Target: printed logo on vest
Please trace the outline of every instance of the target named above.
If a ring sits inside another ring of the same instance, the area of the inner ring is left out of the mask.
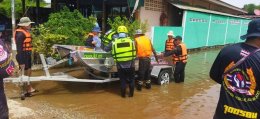
[[[6,70],[6,71],[8,75],[12,75],[12,74],[14,71],[14,65],[13,67],[12,63],[10,63],[7,69]]]
[[[259,95],[260,91],[257,91],[256,88],[256,81],[252,68],[247,68],[245,71],[239,68],[235,68],[235,69],[231,71],[231,72],[224,76],[224,87],[226,91],[227,89],[228,94],[233,97],[240,101],[245,101],[245,102],[249,101],[253,101],[259,98]],[[227,66],[225,70],[226,70],[233,66],[234,65],[234,61]]]
[[[1,62],[7,59],[8,55],[6,51],[4,49],[2,45],[0,45],[0,62]]]

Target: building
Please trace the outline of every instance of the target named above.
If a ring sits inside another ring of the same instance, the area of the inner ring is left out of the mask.
[[[147,20],[149,24],[149,30],[147,34],[151,36],[154,44],[154,46],[157,51],[164,51],[164,43],[167,38],[167,33],[170,29],[174,31],[175,35],[179,35],[183,37],[183,40],[189,49],[211,46],[229,44],[233,43],[240,42],[240,36],[247,31],[247,26],[250,21],[251,20],[244,17],[238,16],[248,13],[243,10],[218,0],[144,0],[144,5],[139,8],[137,12],[141,21]]]
[[[147,34],[151,37],[155,46],[156,50],[161,51],[163,50],[164,43],[167,37],[166,34],[169,30],[173,30],[176,35],[180,35],[183,37],[184,41],[189,49],[203,47],[207,46],[222,45],[226,44],[239,42],[239,36],[244,33],[245,33],[247,29],[247,24],[251,20],[237,15],[243,15],[248,13],[241,9],[226,3],[219,0],[51,0],[53,11],[61,9],[64,6],[68,6],[71,10],[78,9],[86,18],[90,15],[96,16],[99,24],[102,28],[103,32],[109,29],[109,27],[106,22],[108,18],[112,19],[117,16],[124,16],[128,17],[133,16],[134,19],[142,21],[147,21],[149,25]]]

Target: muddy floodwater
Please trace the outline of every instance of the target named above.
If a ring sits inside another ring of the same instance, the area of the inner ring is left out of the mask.
[[[16,119],[17,118],[25,119],[29,118],[38,119],[209,119],[213,116],[219,95],[219,88],[221,87],[209,78],[209,71],[212,64],[220,49],[211,49],[190,54],[186,68],[186,75],[184,83],[177,84],[173,82],[167,85],[159,85],[153,84],[152,89],[148,90],[144,88],[141,92],[137,91],[136,90],[133,98],[120,98],[120,86],[118,81],[109,83],[101,84],[86,83],[64,82],[47,81],[35,82],[32,85],[40,91],[32,97],[27,98],[23,101],[20,100],[18,87],[14,84],[6,83],[6,92],[8,100],[8,104],[10,109],[10,118]],[[74,71],[69,74],[81,76],[85,76],[83,71]],[[38,75],[39,73],[33,71],[33,75]]]

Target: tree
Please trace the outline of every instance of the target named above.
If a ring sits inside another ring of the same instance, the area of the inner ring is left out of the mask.
[[[260,9],[260,5],[256,6],[258,5],[252,4],[248,4],[244,5],[243,9],[247,11],[249,15],[250,14],[254,14],[254,10],[256,9]]]
[[[119,26],[123,25],[127,27],[129,36],[133,38],[135,33],[135,30],[140,29],[145,33],[147,31],[148,25],[147,21],[143,22],[143,23],[138,20],[135,20],[132,22],[125,17],[122,17],[118,16],[113,19],[108,19],[108,23],[111,27],[112,30],[116,31],[118,27]]]
[[[92,16],[85,18],[82,15],[77,9],[72,12],[66,7],[65,6],[62,10],[56,13],[52,13],[49,17],[47,22],[43,24],[40,25],[33,30],[33,45],[38,47],[34,47],[34,50],[38,53],[42,53],[46,55],[50,55],[52,51],[51,47],[55,44],[70,45],[84,45],[85,37],[85,35],[89,33],[92,29],[94,26],[96,22],[96,18]]]
[[[11,18],[11,0],[0,0],[0,14],[1,14],[9,18]],[[14,17],[19,18],[23,16],[22,5],[22,0],[15,0],[15,11],[16,15],[15,13],[16,16]],[[24,0],[26,1],[26,5],[24,5],[28,8],[31,7],[35,7],[36,5],[36,4],[35,0]],[[44,0],[40,0],[40,6],[45,6],[46,4]]]

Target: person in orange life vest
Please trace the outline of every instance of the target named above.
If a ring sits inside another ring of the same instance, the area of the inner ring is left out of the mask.
[[[18,24],[18,28],[16,29],[14,39],[15,37],[17,52],[16,59],[19,65],[19,67],[21,70],[25,70],[25,75],[29,76],[30,78],[31,74],[31,69],[32,63],[31,59],[32,51],[32,38],[30,33],[31,25],[31,24],[35,22],[33,22],[27,17],[22,17],[19,22]],[[37,92],[31,85],[29,81],[27,83],[27,87],[26,92],[24,95],[27,97],[31,97],[33,92]]]
[[[164,53],[166,53],[173,50],[175,46],[174,43],[174,39],[175,41],[174,36],[175,38],[173,31],[169,31],[167,34],[168,38],[165,43],[165,49]],[[168,63],[168,64],[172,66],[172,69],[176,68],[175,67],[174,63],[173,58],[174,55],[169,55],[169,57],[167,56],[166,60]],[[173,77],[173,73],[171,73],[170,79],[173,79],[174,75]]]
[[[150,58],[152,54],[153,53],[155,57],[157,62],[158,62],[158,59],[155,51],[149,38],[143,34],[141,29],[137,29],[139,30],[136,30],[135,39],[137,54],[137,56],[139,60],[138,80],[137,83],[137,90],[141,91],[142,87],[143,81],[145,81],[145,87],[148,89],[152,88],[151,87],[151,83],[150,68],[151,60]]]
[[[94,48],[95,46],[94,42],[93,44],[93,40],[94,34],[93,33],[89,33],[85,42],[85,46],[88,48]]]
[[[165,43],[165,52],[172,51],[174,48],[174,35],[173,31],[170,31],[168,33],[167,32],[168,38]]]
[[[185,74],[185,68],[187,61],[187,50],[186,46],[182,41],[182,37],[180,36],[176,36],[174,43],[175,44],[175,48],[171,51],[165,53],[164,55],[167,56],[173,55],[173,61],[175,65],[174,75],[174,79],[176,83],[184,82]]]

